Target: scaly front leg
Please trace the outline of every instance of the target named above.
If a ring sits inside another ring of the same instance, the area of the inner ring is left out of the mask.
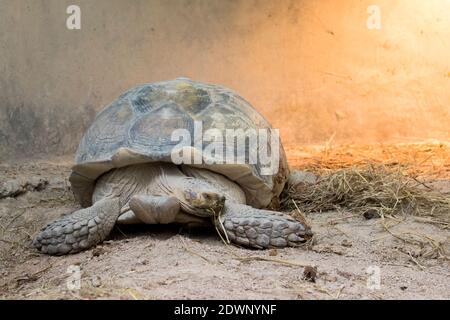
[[[240,245],[261,249],[265,248],[278,247],[297,246],[304,242],[312,237],[312,232],[308,226],[283,213],[266,210],[257,209],[246,205],[233,203],[226,200],[224,210],[219,219],[215,221],[217,227],[230,241]]]
[[[89,208],[82,209],[61,217],[45,226],[33,240],[33,246],[43,253],[54,255],[60,255],[78,252],[90,248],[103,241],[110,233],[120,213],[119,198],[106,198],[97,202]]]

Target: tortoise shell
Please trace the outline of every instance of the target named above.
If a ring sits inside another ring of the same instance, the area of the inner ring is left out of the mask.
[[[271,129],[269,122],[247,102],[235,92],[221,86],[196,82],[186,78],[179,78],[174,80],[140,85],[128,90],[98,114],[82,138],[77,150],[70,180],[75,195],[83,206],[92,205],[92,195],[96,179],[109,170],[135,164],[150,162],[173,162],[172,153],[179,141],[173,139],[172,135],[175,129],[183,129],[190,134],[192,139],[188,145],[192,152],[203,151],[209,146],[208,142],[198,143],[198,131],[196,134],[196,125],[201,124],[202,134],[209,129],[214,129],[225,136],[228,129],[242,129],[244,133],[249,129]],[[278,170],[271,174],[264,174],[260,160],[255,163],[249,161],[248,149],[244,155],[238,153],[244,151],[236,147],[227,150],[235,156],[245,156],[245,163],[214,162],[204,156],[201,162],[190,165],[207,169],[222,174],[239,184],[245,192],[248,204],[257,208],[266,207],[274,197],[278,197],[283,188],[289,172],[285,154],[281,143],[279,143],[279,153]],[[257,148],[265,152],[270,149],[270,138],[264,146],[258,143]],[[249,142],[247,138],[244,150],[249,148]]]

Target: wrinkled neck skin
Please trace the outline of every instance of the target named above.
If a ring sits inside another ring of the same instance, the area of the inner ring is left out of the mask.
[[[98,178],[93,195],[93,203],[110,196],[119,196],[120,200],[120,204],[122,208],[128,205],[128,203],[133,195],[144,194],[158,196],[174,196],[179,199],[182,210],[192,214],[194,210],[186,200],[185,193],[188,190],[194,190],[197,192],[211,192],[225,196],[227,202],[246,204],[244,191],[235,183],[224,176],[205,169],[194,168],[187,166],[179,166],[169,163],[148,163],[146,164],[133,165],[121,168],[111,170]]]

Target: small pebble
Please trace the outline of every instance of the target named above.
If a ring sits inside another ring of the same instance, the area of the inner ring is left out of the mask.
[[[344,239],[341,243],[342,246],[347,247],[352,247],[352,243],[346,239]]]
[[[106,250],[102,247],[97,247],[92,250],[92,255],[93,257],[97,257],[101,255],[106,253]]]
[[[100,287],[101,285],[101,281],[99,277],[97,276],[95,276],[91,281],[93,287]]]

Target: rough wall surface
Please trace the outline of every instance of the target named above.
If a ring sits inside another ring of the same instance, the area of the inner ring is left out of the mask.
[[[368,7],[374,1],[330,0],[225,1],[221,0],[98,0],[94,1],[38,0],[0,0],[0,159],[64,154],[73,153],[83,132],[97,112],[126,89],[136,84],[186,76],[202,81],[220,83],[239,91],[279,129],[286,143],[322,143],[333,137],[336,142],[383,142],[391,140],[432,138],[449,139],[450,103],[450,0],[375,1],[381,11],[381,30],[367,29]],[[81,7],[81,30],[67,30],[66,25],[66,8],[73,3]]]

